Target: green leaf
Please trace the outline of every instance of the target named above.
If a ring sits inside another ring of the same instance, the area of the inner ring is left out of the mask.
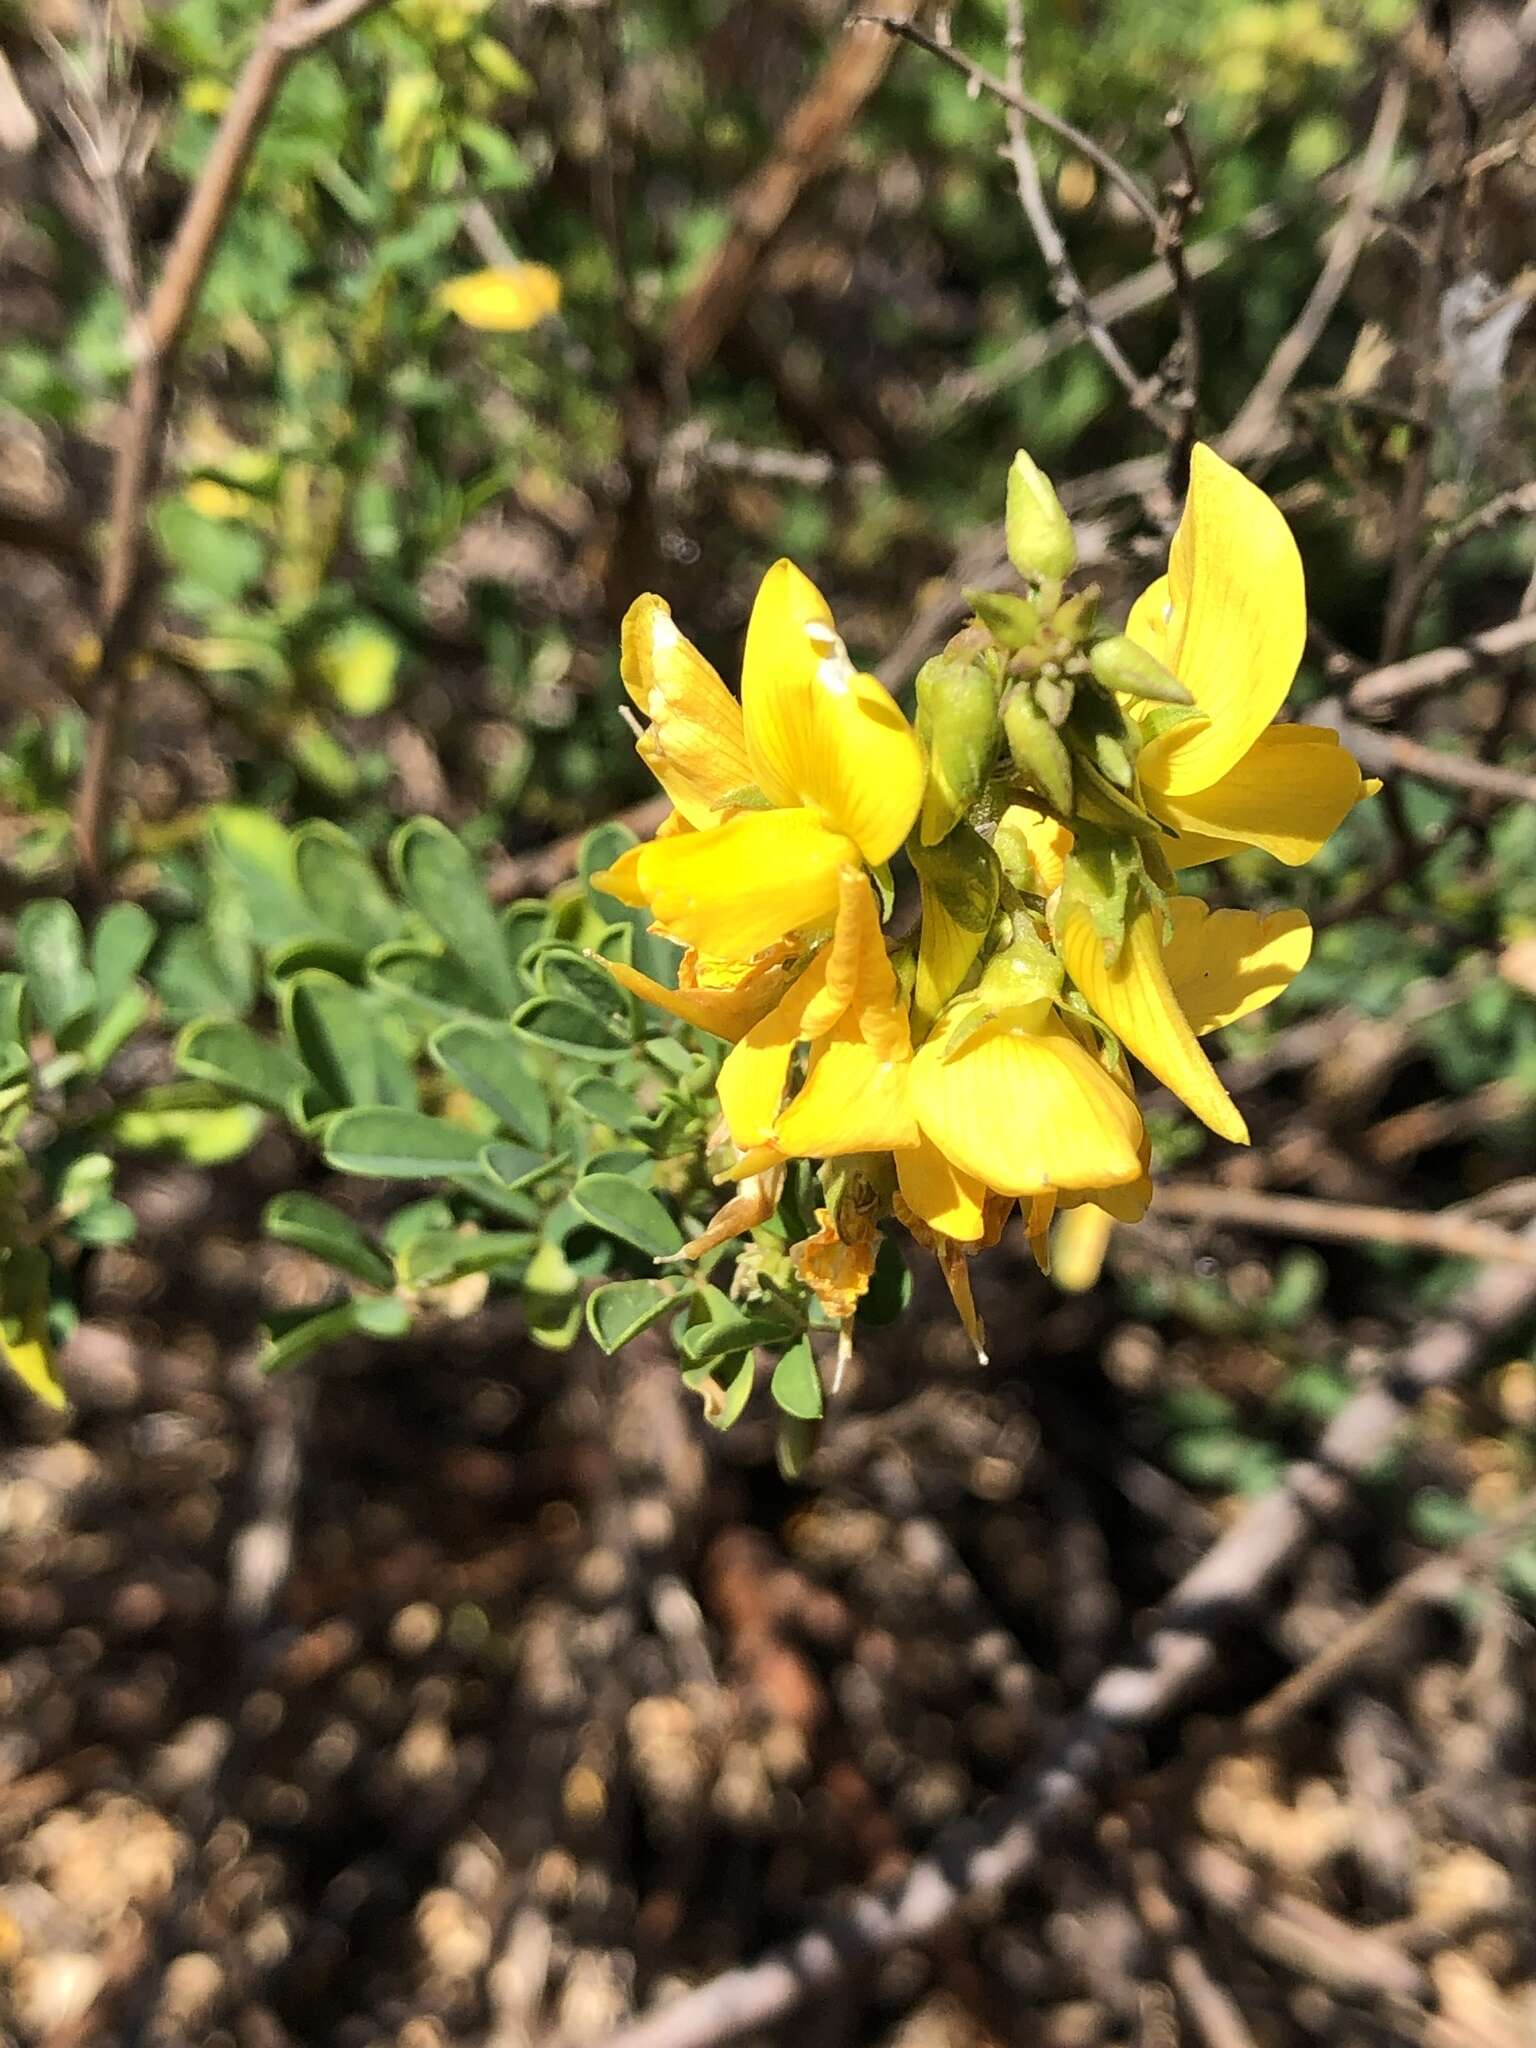
[[[569,1099],[583,1115],[616,1132],[629,1132],[645,1121],[648,1113],[631,1091],[605,1075],[595,1074],[580,1078],[569,1090]]]
[[[551,1159],[542,1152],[502,1142],[493,1142],[482,1149],[480,1161],[485,1173],[503,1188],[512,1191],[528,1186],[562,1163],[561,1159]]]
[[[488,1272],[525,1261],[539,1241],[533,1231],[505,1231],[469,1232],[448,1230],[425,1232],[413,1238],[398,1256],[397,1265],[400,1284],[416,1287],[436,1285],[473,1273]]]
[[[104,1014],[129,989],[149,953],[156,936],[156,927],[146,912],[137,903],[118,902],[107,908],[95,924],[90,943],[91,972],[94,978],[98,1011]]]
[[[508,1028],[463,1021],[438,1030],[429,1042],[428,1052],[436,1063],[493,1112],[509,1130],[535,1148],[546,1150],[550,1139],[550,1112],[544,1089],[530,1070],[525,1052]]]
[[[326,931],[368,951],[398,936],[403,919],[367,854],[344,830],[326,821],[309,820],[293,833],[294,864],[299,887],[313,914]]]
[[[389,1263],[369,1241],[359,1225],[329,1202],[299,1190],[275,1196],[267,1205],[262,1218],[266,1232],[279,1241],[305,1251],[370,1284],[388,1289],[395,1278]]]
[[[208,836],[217,861],[237,897],[257,944],[270,947],[317,930],[316,921],[298,887],[293,844],[289,832],[267,812],[243,806],[221,806],[210,814]]]
[[[258,1369],[265,1374],[288,1369],[327,1345],[360,1335],[395,1340],[408,1334],[413,1318],[409,1305],[393,1296],[356,1298],[298,1321],[270,1344],[258,1359]]]
[[[612,1062],[626,1057],[632,1049],[629,1035],[616,1033],[612,1022],[580,1004],[561,997],[536,996],[523,1003],[512,1013],[511,1027],[529,1043],[571,1057],[597,1062]]]
[[[400,648],[393,636],[373,621],[358,616],[341,624],[320,643],[312,658],[316,673],[344,712],[357,717],[375,716],[393,700],[396,673],[400,662]]]
[[[0,1255],[0,1360],[44,1404],[59,1411],[67,1405],[67,1397],[54,1372],[52,1347],[48,1324],[50,1265],[46,1254],[37,1248],[17,1247]]]
[[[23,1009],[26,985],[23,975],[13,972],[0,973],[0,1049],[23,1046],[25,1040],[24,1013]]]
[[[695,1366],[682,1373],[683,1382],[701,1398],[705,1422],[722,1433],[729,1429],[743,1413],[756,1381],[756,1367],[754,1355],[749,1351],[725,1356],[708,1365]]]
[[[346,1107],[387,1106],[414,1110],[418,1093],[413,1070],[398,1042],[399,1025],[378,998],[326,973],[311,970],[286,984],[283,991],[284,1019],[294,1045],[318,1083],[327,1106]]]
[[[266,962],[268,977],[273,984],[287,981],[308,970],[323,971],[354,985],[360,980],[365,966],[365,957],[361,947],[324,933],[312,933],[269,949]]]
[[[759,1345],[777,1347],[792,1341],[796,1337],[798,1325],[785,1314],[756,1309],[743,1313],[732,1304],[728,1312],[717,1314],[710,1322],[693,1326],[684,1333],[679,1348],[691,1364],[705,1364],[715,1359]]]
[[[613,1034],[628,1040],[634,1036],[635,1005],[629,995],[598,960],[573,947],[554,945],[541,950],[532,964],[537,992],[574,1003],[609,1021]]]
[[[819,1420],[784,1414],[780,1419],[775,1448],[777,1465],[782,1476],[787,1482],[796,1481],[802,1476],[820,1440],[821,1425]]]
[[[389,1107],[343,1109],[326,1127],[323,1148],[327,1161],[337,1169],[371,1177],[407,1179],[452,1176],[477,1170],[483,1140],[479,1134],[411,1109]]]
[[[375,950],[366,961],[369,983],[399,1011],[427,1033],[442,1023],[464,1021],[499,1013],[500,1008],[457,960],[410,942],[391,942]]]
[[[121,1200],[104,1199],[93,1203],[79,1213],[69,1225],[70,1232],[81,1244],[95,1248],[128,1243],[136,1235],[137,1223],[132,1211]]]
[[[252,1028],[234,1019],[214,1018],[191,1023],[182,1033],[176,1048],[177,1063],[183,1072],[216,1085],[239,1098],[259,1104],[281,1115],[290,1115],[295,1098],[308,1079],[308,1070],[285,1046],[260,1037]]]
[[[438,820],[419,817],[402,825],[393,838],[390,857],[402,894],[500,1009],[510,1011],[520,992],[506,949],[500,923],[490,904],[473,860],[461,842]]]
[[[245,1103],[222,1104],[208,1102],[197,1084],[174,1084],[150,1091],[117,1111],[106,1127],[118,1144],[130,1150],[165,1151],[192,1165],[208,1166],[226,1163],[247,1151],[263,1130],[264,1116],[258,1108]]]
[[[398,1257],[407,1245],[417,1236],[429,1231],[450,1229],[454,1224],[453,1212],[447,1201],[439,1197],[430,1197],[404,1205],[392,1214],[380,1231],[381,1240],[392,1257]]]
[[[612,1283],[599,1287],[589,1296],[586,1307],[587,1326],[595,1341],[606,1354],[611,1355],[675,1306],[677,1299],[675,1282],[641,1279]]]
[[[508,959],[516,966],[527,953],[548,942],[552,929],[552,915],[548,904],[541,900],[520,900],[511,904],[502,914],[501,923]]]
[[[83,1065],[88,1072],[98,1073],[135,1032],[148,1014],[149,1002],[144,990],[135,983],[127,988],[108,1006],[104,1006],[95,1024],[87,1030],[85,1019],[78,1020],[67,1032],[72,1044],[77,1042]]]
[[[251,948],[246,940],[228,931],[204,925],[184,928],[170,932],[157,957],[152,980],[169,1015],[177,1022],[210,1013],[235,1016],[248,1010],[254,998],[256,983]]]
[[[95,981],[86,963],[83,931],[74,909],[61,899],[45,899],[26,904],[17,920],[16,949],[34,1008],[44,1027],[55,1040],[72,1022],[92,1009],[96,995]]]
[[[547,1239],[540,1244],[523,1278],[524,1305],[530,1336],[544,1349],[567,1350],[580,1326],[582,1311],[578,1276],[558,1244]]]
[[[262,576],[265,556],[260,538],[246,527],[230,521],[209,518],[181,499],[172,499],[159,506],[152,519],[160,548],[174,571],[175,596],[185,608],[201,613],[222,604],[239,602]]]
[[[824,1411],[822,1382],[808,1338],[802,1338],[780,1357],[774,1370],[770,1386],[771,1397],[786,1414],[804,1420],[818,1420]]]
[[[684,1239],[675,1220],[656,1195],[633,1179],[616,1173],[601,1172],[587,1175],[571,1188],[569,1199],[578,1212],[603,1231],[656,1259],[680,1252]]]

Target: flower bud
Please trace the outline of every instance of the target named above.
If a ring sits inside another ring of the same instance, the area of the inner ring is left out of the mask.
[[[1123,633],[1101,641],[1090,650],[1089,661],[1094,677],[1104,688],[1158,702],[1183,706],[1193,705],[1194,700],[1190,692],[1153,656]]]
[[[1010,649],[1021,649],[1030,646],[1038,637],[1040,626],[1039,609],[1027,598],[1013,593],[967,590],[964,595],[977,617],[988,629],[997,642]]]
[[[1061,814],[1070,814],[1073,804],[1073,777],[1071,760],[1060,734],[1039,709],[1026,688],[1017,687],[1010,693],[1003,710],[1004,732],[1015,767],[1028,784],[1045,795]]]
[[[1015,456],[1008,475],[1005,520],[1006,545],[1010,561],[1020,574],[1032,580],[1059,580],[1070,574],[1077,561],[1077,546],[1069,520],[1048,477],[1022,449]]]
[[[985,666],[975,660],[959,661],[940,654],[926,662],[916,678],[919,725],[929,751],[929,775],[920,822],[920,842],[924,847],[936,844],[968,810],[990,777],[998,750],[998,685]]]

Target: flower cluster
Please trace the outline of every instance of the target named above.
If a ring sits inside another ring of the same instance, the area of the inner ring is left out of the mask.
[[[1134,1222],[1150,1200],[1149,1153],[1127,1051],[1225,1139],[1247,1143],[1246,1125],[1198,1041],[1275,998],[1307,961],[1312,932],[1302,913],[1216,910],[1177,889],[1181,870],[1253,846],[1292,866],[1308,860],[1370,786],[1328,730],[1272,723],[1296,671],[1306,630],[1302,567],[1293,537],[1274,503],[1206,446],[1198,446],[1167,572],[1138,599],[1121,634],[1102,632],[1093,588],[1067,593],[1076,543],[1050,483],[1023,453],[1010,469],[1006,538],[1027,594],[973,594],[976,617],[917,675],[915,725],[876,679],[853,666],[820,592],[787,560],[767,571],[748,623],[739,703],[654,594],[639,597],[623,622],[622,679],[646,723],[638,747],[675,808],[657,834],[595,880],[685,949],[670,989],[618,962],[610,970],[639,997],[732,1044],[718,1075],[725,1180],[740,1186],[690,1252],[697,1256],[773,1215],[791,1160],[820,1161],[819,1232],[794,1248],[795,1268],[845,1332],[872,1273],[878,1221],[893,1214],[935,1252],[979,1350],[965,1255],[996,1241],[1016,1203],[1042,1265],[1054,1215],[1075,1208]]]

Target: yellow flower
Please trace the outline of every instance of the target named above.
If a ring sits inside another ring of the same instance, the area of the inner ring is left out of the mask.
[[[1139,787],[1147,810],[1179,835],[1166,849],[1175,868],[1189,866],[1254,845],[1293,866],[1310,860],[1361,796],[1371,792],[1334,733],[1313,726],[1271,725],[1293,681],[1305,642],[1306,616],[1302,565],[1294,539],[1275,503],[1204,443],[1194,448],[1188,498],[1171,547],[1169,571],[1138,598],[1125,628],[1130,638],[1161,661],[1191,693],[1200,715],[1154,725],[1139,759]]]
[[[660,930],[716,961],[747,961],[791,935],[824,936],[845,903],[844,870],[880,866],[898,849],[917,815],[925,773],[921,747],[901,711],[877,680],[853,669],[821,593],[792,564],[782,559],[764,576],[749,623],[743,663],[740,746],[749,772],[742,783],[724,686],[672,625],[660,600],[639,600],[626,639],[626,683],[654,723],[642,746],[692,829],[677,831],[632,851],[596,882],[633,906],[649,906]],[[720,756],[711,770],[711,744]]]
[[[1111,966],[1101,935],[1082,909],[1057,910],[1055,938],[1063,965],[1102,1022],[1215,1132],[1238,1143],[1248,1143],[1247,1126],[1196,1040],[1274,1000],[1308,961],[1313,936],[1304,912],[1211,911],[1199,898],[1176,897],[1168,906],[1166,931],[1162,910],[1144,909],[1131,919],[1118,959]],[[1034,885],[1047,898],[1061,885],[1073,840],[1067,826],[1014,806],[1004,813],[996,835],[1014,857],[1026,855]]]
[[[621,628],[621,677],[632,700],[649,722],[636,747],[679,813],[694,829],[705,830],[729,814],[733,795],[739,801],[749,794],[755,778],[746,748],[741,707],[711,665],[676,627],[665,599],[645,593],[630,606]]]
[[[857,1028],[850,1013],[812,1051],[805,1085],[771,1122],[759,1098],[756,1123],[737,1134],[777,1156],[824,1158],[866,1152],[893,1153],[902,1200],[933,1231],[956,1242],[977,1243],[986,1233],[989,1199],[1140,1187],[1146,1172],[1145,1135],[1128,1082],[1110,1075],[1048,998],[994,1012],[975,999],[963,999],[948,1011],[923,1046],[912,1054],[901,1011],[892,1013],[886,1035],[871,1030],[867,1014]]]
[[[531,261],[487,268],[445,281],[435,293],[438,302],[471,328],[496,332],[524,332],[557,313],[561,300],[561,282],[558,274],[547,266]]]
[[[1096,1014],[1120,1041],[1215,1132],[1238,1143],[1248,1143],[1247,1127],[1199,1044],[1197,1038],[1269,1003],[1283,990],[1307,962],[1313,933],[1303,912],[1211,911],[1200,899],[1180,897],[1167,907],[1172,933],[1165,938],[1162,911],[1145,908],[1132,917],[1117,958],[1111,963],[1101,936],[1084,910],[1071,909],[1061,918],[1056,935],[1062,963]]]

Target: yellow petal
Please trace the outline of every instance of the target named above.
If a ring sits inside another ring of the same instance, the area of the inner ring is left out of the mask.
[[[1028,864],[1028,874],[1017,884],[1043,896],[1050,896],[1064,879],[1066,858],[1075,840],[1069,826],[1026,805],[1012,805],[1004,811],[998,825],[994,843],[1006,869],[1013,874],[1022,860]]]
[[[561,283],[558,274],[543,264],[527,262],[487,268],[446,281],[437,288],[436,300],[468,326],[485,331],[522,332],[558,312],[561,299]]]
[[[821,993],[805,1010],[804,1036],[812,1040],[830,1031],[847,1014],[854,1032],[872,1045],[882,1058],[907,1058],[911,1049],[905,1011],[900,1005],[897,981],[886,950],[873,888],[862,868],[847,866],[839,878],[839,905],[833,937],[825,958],[825,984]]]
[[[1293,536],[1275,503],[1204,443],[1194,448],[1188,499],[1171,547],[1168,592],[1172,607],[1161,652],[1142,639],[1189,689],[1205,719],[1182,722],[1145,749],[1139,766],[1144,787],[1174,797],[1206,789],[1239,761],[1276,715],[1294,677],[1305,641],[1306,614],[1302,564]],[[1151,606],[1138,617],[1138,637],[1151,629]]]
[[[1085,1292],[1096,1284],[1102,1270],[1115,1220],[1107,1211],[1095,1203],[1086,1202],[1064,1213],[1056,1227],[1051,1251],[1051,1273],[1058,1287],[1069,1293]]]
[[[967,979],[992,928],[997,910],[1002,877],[996,854],[970,825],[961,821],[939,844],[912,853],[920,884],[919,944],[912,1003],[912,1027],[921,1037]]]
[[[680,812],[701,830],[717,822],[727,799],[752,785],[753,777],[746,751],[741,708],[712,666],[676,627],[666,600],[648,592],[635,600],[625,615],[621,631],[621,673],[627,692],[650,724],[638,747],[641,754]]]
[[[647,908],[649,900],[642,887],[640,869],[642,858],[650,851],[650,843],[642,842],[629,848],[609,867],[592,875],[590,886],[616,898],[620,902],[632,908]]]
[[[1085,912],[1074,908],[1063,919],[1056,938],[1064,966],[1097,1015],[1136,1057],[1218,1134],[1238,1143],[1248,1143],[1246,1126],[1201,1048],[1174,994],[1163,962],[1160,914],[1146,909],[1131,920],[1118,959],[1110,966],[1101,937]]]
[[[1163,963],[1174,995],[1197,1037],[1221,1027],[1268,1004],[1285,989],[1306,964],[1312,945],[1312,930],[1305,914],[1295,909],[1264,914],[1238,909],[1212,910],[1197,898],[1179,897],[1171,903],[1172,934],[1163,947]]]
[[[624,963],[606,959],[602,961],[617,981],[637,997],[700,1029],[735,1042],[777,1006],[799,965],[794,958],[780,957],[750,969],[730,986],[682,985],[670,989]]]
[[[763,578],[749,624],[743,661],[742,695],[747,747],[754,780],[774,804],[808,806],[829,829],[851,838],[870,866],[886,861],[907,835],[920,806],[925,770],[921,746],[899,707],[875,678],[855,671],[835,630],[829,608],[813,584],[787,560],[779,560]]]
[[[1154,581],[1133,603],[1125,627],[1126,636],[1166,666],[1170,665],[1169,629],[1172,604],[1169,577],[1165,574]]]
[[[643,849],[637,868],[639,890],[662,930],[713,958],[747,960],[793,933],[821,933],[832,929],[838,905],[840,871],[858,858],[850,841],[825,829],[804,809],[742,813],[721,825],[652,842]]]
[[[920,1126],[956,1167],[1002,1194],[1023,1196],[1051,1189],[1110,1186],[1139,1177],[1142,1124],[1135,1104],[1053,1014],[1040,1029],[1028,1029],[1000,1018],[965,1042],[950,1060],[943,1057],[943,1037],[931,1037],[913,1061],[911,1093]]]
[[[928,1228],[958,1242],[976,1243],[984,1236],[986,1187],[978,1180],[956,1169],[932,1141],[922,1137],[916,1146],[894,1153],[900,1195],[909,1210]]]
[[[906,1089],[911,1062],[885,1057],[862,1038],[853,1035],[846,1021],[839,1030],[815,1043],[806,1083],[779,1118],[772,1138],[784,1156],[824,1158],[859,1152],[886,1151],[916,1144],[918,1135]]]
[[[1208,845],[1218,841],[1222,854],[1238,846],[1255,846],[1294,867],[1311,859],[1365,792],[1358,765],[1331,730],[1317,726],[1285,724],[1264,731],[1240,761],[1209,786],[1177,798],[1155,790],[1145,780],[1145,763],[1164,742],[1155,740],[1142,752],[1143,784],[1155,813],[1182,835],[1165,849],[1177,869],[1214,857]]]
[[[826,952],[816,958],[767,1015],[746,1032],[723,1062],[717,1080],[717,1096],[734,1144],[743,1155],[770,1143],[787,1087],[795,1049],[804,1034],[805,1012],[825,986]]]
[[[1053,1191],[1031,1196],[1024,1215],[1026,1241],[1039,1271],[1048,1277],[1052,1270],[1051,1251],[1051,1226],[1058,1202],[1057,1192]]]

